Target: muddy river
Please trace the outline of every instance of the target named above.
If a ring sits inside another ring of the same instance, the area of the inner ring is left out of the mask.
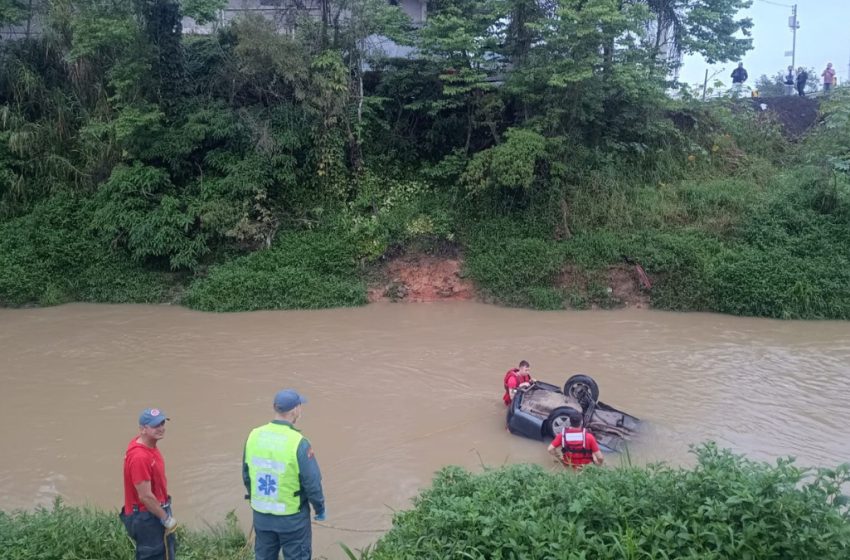
[[[804,465],[832,465],[849,460],[850,324],[834,322],[783,322],[701,314],[679,314],[645,311],[537,312],[466,303],[378,304],[356,309],[209,315],[176,307],[71,305],[42,309],[0,311],[0,508],[31,508],[62,496],[70,503],[116,508],[122,502],[122,453],[136,429],[138,411],[146,406],[161,406],[172,418],[162,445],[177,517],[193,526],[219,521],[233,509],[247,526],[251,514],[243,498],[240,467],[243,442],[250,429],[270,419],[272,394],[281,387],[295,387],[309,398],[300,426],[313,443],[324,475],[329,527],[315,527],[315,554],[342,559],[339,541],[361,548],[389,527],[393,510],[403,508],[441,465],[458,464],[474,470],[486,465],[531,461],[549,466],[544,444],[511,436],[505,429],[501,385],[504,371],[521,359],[530,360],[535,377],[560,384],[572,373],[585,372],[598,380],[603,400],[646,420],[647,432],[632,448],[632,462],[667,461],[677,465],[691,462],[688,444],[710,439],[764,461],[792,453]]]

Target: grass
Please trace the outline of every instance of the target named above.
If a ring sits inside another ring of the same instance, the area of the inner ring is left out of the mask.
[[[356,252],[349,240],[332,232],[303,232],[283,235],[272,248],[234,259],[213,268],[205,278],[200,278],[190,285],[183,300],[184,304],[192,308],[209,311],[240,311],[264,309],[309,309],[361,305],[366,303],[366,287],[359,277]]]
[[[35,207],[31,213],[0,224],[0,305],[15,306],[32,304],[53,305],[71,301],[126,303],[150,303],[163,301],[172,288],[168,275],[151,270],[131,260],[127,255],[104,244],[87,226],[91,218],[91,210],[86,200],[61,193]]]
[[[780,460],[774,465],[753,462],[707,443],[694,450],[698,460],[694,468],[673,468],[662,465],[645,467],[589,468],[579,474],[563,471],[554,474],[538,466],[518,465],[472,474],[458,467],[446,467],[438,473],[431,488],[421,493],[410,510],[396,514],[392,529],[371,549],[361,552],[361,560],[440,560],[444,558],[494,559],[551,558],[618,560],[625,558],[754,559],[818,558],[825,560],[845,559],[850,552],[850,521],[847,509],[848,498],[840,493],[841,484],[849,481],[850,465],[815,472],[796,467],[791,460]]]
[[[631,187],[626,184],[607,183],[607,191],[576,190],[569,204],[571,237],[557,240],[529,215],[518,214],[514,220],[494,219],[480,223],[466,235],[468,272],[489,299],[506,305],[553,309],[569,307],[606,306],[603,290],[576,292],[562,285],[561,274],[565,271],[582,274],[605,286],[608,268],[623,263],[623,255],[638,260],[653,278],[652,305],[661,309],[712,311],[751,316],[815,319],[850,319],[850,182],[817,167],[797,166],[783,172],[774,170],[758,182],[734,177]]]
[[[31,512],[18,511],[10,512],[0,512],[0,548],[3,560],[72,560],[76,559],[119,560],[132,560],[134,556],[134,547],[115,511],[105,511],[87,507],[70,507],[57,499],[52,508],[40,508]],[[178,529],[178,557],[183,560],[248,560],[253,558],[253,551],[246,546],[246,537],[239,527],[235,516],[231,512],[222,524],[202,530]]]

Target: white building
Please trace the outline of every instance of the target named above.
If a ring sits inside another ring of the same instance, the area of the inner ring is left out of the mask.
[[[235,19],[248,14],[259,14],[275,22],[278,29],[282,32],[290,31],[297,15],[307,13],[318,19],[321,15],[321,2],[317,0],[228,0],[226,6],[220,11],[218,20],[213,23],[200,25],[191,18],[185,17],[183,21],[183,32],[189,34],[209,34],[217,27],[226,24]],[[427,15],[426,0],[388,0],[390,4],[399,6],[404,13],[408,15],[414,25],[420,25],[424,23]]]
[[[281,32],[290,30],[297,13],[307,13],[317,18],[321,17],[321,4],[319,0],[228,0],[226,6],[220,12],[216,22],[200,25],[191,18],[185,17],[182,22],[184,34],[209,34],[218,27],[246,14],[259,14],[274,21]],[[0,39],[21,39],[41,36],[43,11],[46,6],[45,0],[29,0],[29,14],[20,24],[0,26]],[[393,5],[398,5],[415,26],[424,24],[427,15],[426,0],[387,0]],[[379,38],[377,42],[389,51],[400,48],[395,44]],[[398,53],[387,52],[397,57]]]

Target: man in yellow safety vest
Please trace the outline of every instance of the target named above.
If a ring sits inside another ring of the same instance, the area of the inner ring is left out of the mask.
[[[325,504],[319,467],[309,442],[294,425],[300,419],[305,398],[291,388],[277,393],[274,399],[275,418],[271,422],[252,430],[245,444],[243,463],[243,479],[253,512],[253,522],[256,536],[255,545],[255,560],[276,560],[281,549],[286,560],[309,560],[312,556],[312,536],[309,504],[313,506],[318,521],[325,521]]]

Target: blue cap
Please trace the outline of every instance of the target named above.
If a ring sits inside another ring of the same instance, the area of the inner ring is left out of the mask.
[[[148,408],[143,410],[139,418],[139,425],[142,426],[158,427],[167,420],[170,420],[166,416],[165,412],[160,409],[154,408]]]
[[[274,401],[274,407],[277,412],[287,412],[299,405],[307,402],[307,400],[293,389],[280,390],[275,396]]]

